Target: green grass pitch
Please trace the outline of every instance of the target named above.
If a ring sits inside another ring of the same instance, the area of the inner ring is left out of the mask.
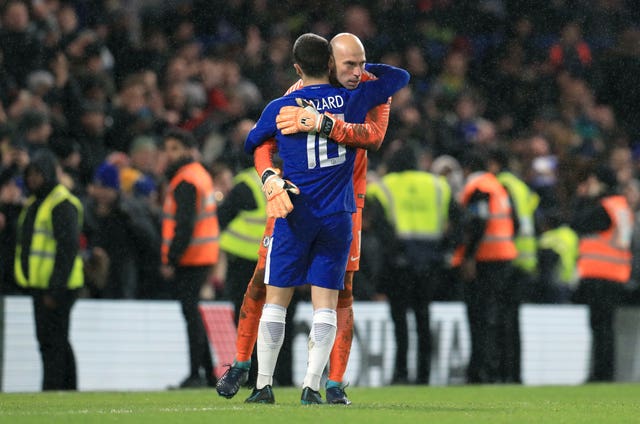
[[[640,423],[640,384],[588,384],[581,386],[560,386],[528,387],[508,385],[431,387],[423,386],[393,386],[381,388],[350,388],[346,391],[353,402],[351,406],[337,405],[302,406],[299,402],[301,390],[296,388],[275,388],[276,405],[252,405],[242,403],[249,394],[249,389],[244,389],[231,401],[220,397],[212,390],[193,390],[146,392],[8,393],[0,394],[0,423],[14,424],[29,423],[150,423],[154,424],[175,423],[276,423],[280,424],[313,423],[364,423],[368,424],[423,423]]]

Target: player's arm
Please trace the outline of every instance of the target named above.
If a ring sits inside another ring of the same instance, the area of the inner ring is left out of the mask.
[[[244,145],[244,149],[247,154],[253,155],[254,150],[266,141],[275,137],[277,130],[275,123],[275,117],[280,108],[280,103],[273,101],[266,106],[257,122],[247,135]]]
[[[267,201],[267,216],[277,218],[286,217],[293,209],[293,205],[287,193],[299,194],[299,190],[295,184],[281,178],[278,170],[271,167],[267,167],[263,170],[256,167],[260,175],[263,184],[262,189],[265,194]],[[254,127],[248,134],[244,145],[245,153],[253,154],[258,149],[269,149],[263,146],[268,140],[272,140],[276,133],[275,116],[280,107],[274,100],[265,109]],[[259,168],[263,168],[262,164]]]
[[[353,147],[374,150],[379,149],[387,130],[388,124],[391,98],[387,102],[373,108],[368,112],[364,124],[348,123],[327,112],[320,114],[312,103],[299,99],[299,106],[286,106],[281,108],[276,119],[277,126],[283,134],[292,134],[300,132],[318,133],[322,136],[332,139],[338,143]]]
[[[276,141],[273,137],[259,145],[254,151],[254,166],[258,174],[258,175],[262,176],[265,170],[275,168],[273,158],[278,149]]]
[[[349,123],[334,118],[334,125],[329,137],[338,143],[348,146],[376,151],[380,148],[385,136],[389,120],[391,97],[388,102],[375,107],[368,112],[364,124],[359,124]]]
[[[407,85],[410,79],[410,74],[404,69],[384,64],[367,64],[365,69],[373,74],[378,78],[374,80],[362,85],[362,90],[358,90],[360,98],[372,105],[378,105],[387,102],[389,97],[393,96],[395,93]]]

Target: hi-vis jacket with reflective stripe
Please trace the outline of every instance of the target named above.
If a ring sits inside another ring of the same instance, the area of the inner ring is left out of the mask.
[[[578,270],[580,278],[604,279],[621,283],[628,283],[631,273],[631,264],[632,254],[630,249],[634,222],[633,214],[624,196],[616,195],[602,198],[601,203],[610,217],[612,224],[610,228],[601,232],[581,237],[579,247]]]
[[[219,249],[218,243],[219,229],[213,183],[210,175],[204,167],[198,162],[191,162],[179,169],[168,186],[163,208],[162,239],[162,260],[164,264],[168,264],[168,257],[169,249],[175,233],[176,222],[175,215],[177,207],[174,195],[175,188],[183,181],[190,183],[196,188],[196,218],[191,240],[188,247],[178,263],[181,266],[194,266],[213,265],[218,261]]]
[[[518,252],[518,256],[514,261],[515,266],[529,273],[535,272],[537,265],[537,241],[535,231],[534,216],[540,200],[539,196],[528,187],[526,183],[511,173],[506,171],[498,173],[497,177],[501,184],[507,189],[513,200],[519,222],[519,228],[518,232],[515,236],[514,241]]]
[[[28,262],[28,279],[21,265],[22,246],[19,241],[17,245],[14,264],[14,269],[16,281],[23,288],[48,289],[51,277],[54,269],[57,244],[53,234],[53,228],[52,213],[54,208],[63,201],[67,200],[77,209],[79,218],[77,223],[68,223],[68,225],[78,225],[81,229],[83,217],[83,208],[81,202],[62,185],[57,185],[43,201],[36,212]],[[81,257],[77,254],[67,282],[67,289],[74,289],[84,286],[83,264]],[[18,234],[22,234],[22,229],[27,209],[36,200],[33,196],[28,199],[25,207],[19,217],[18,226]]]
[[[548,249],[553,251],[559,256],[559,262],[556,268],[556,281],[572,287],[578,281],[577,266],[579,238],[575,231],[567,225],[562,225],[558,227],[547,231],[541,234],[539,240],[538,245],[539,249]]]
[[[234,179],[235,184],[245,183],[251,190],[257,206],[254,210],[241,210],[229,224],[222,233],[220,241],[220,248],[238,257],[254,261],[258,261],[258,251],[264,232],[266,220],[266,200],[262,190],[262,182],[253,167],[239,172]]]
[[[512,212],[507,191],[493,174],[488,172],[484,172],[476,175],[472,175],[461,192],[460,202],[463,206],[467,205],[473,193],[477,190],[489,194],[488,217],[485,231],[475,255],[476,260],[482,262],[514,260],[517,256],[517,251],[513,240],[514,234],[514,226],[511,214]],[[459,246],[454,253],[452,265],[457,266],[462,263],[465,253],[466,246]]]
[[[384,176],[380,182],[368,184],[367,195],[374,197],[380,202],[390,223],[394,226],[396,236],[401,240],[417,240],[436,241],[441,239],[448,223],[448,213],[451,191],[446,179],[426,172],[414,170],[390,173]]]

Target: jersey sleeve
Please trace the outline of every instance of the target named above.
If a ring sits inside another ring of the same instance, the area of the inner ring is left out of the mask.
[[[265,107],[259,119],[249,133],[245,141],[244,148],[245,152],[252,155],[256,148],[267,140],[272,138],[276,135],[277,129],[275,119],[278,112],[282,104],[276,100],[274,100]]]
[[[361,95],[371,104],[375,105],[382,104],[388,101],[388,98],[407,85],[411,76],[406,70],[388,65],[382,64],[366,64],[366,70],[374,74],[377,79],[361,85],[362,91]]]
[[[388,127],[391,99],[390,97],[387,102],[379,105],[371,109],[367,114],[364,123],[360,124],[348,123],[343,120],[335,119],[333,127],[330,134],[331,138],[338,143],[352,147],[361,148],[372,150],[378,150],[382,143]]]

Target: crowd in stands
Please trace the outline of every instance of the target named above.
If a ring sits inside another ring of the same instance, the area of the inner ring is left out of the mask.
[[[298,78],[292,66],[292,42],[304,31],[328,37],[347,30],[362,39],[369,61],[401,66],[411,73],[410,85],[394,96],[388,132],[381,150],[369,153],[371,178],[384,174],[388,158],[401,147],[413,148],[421,170],[447,170],[454,193],[462,187],[459,159],[472,146],[501,147],[509,152],[510,168],[541,196],[539,212],[567,220],[573,208],[577,183],[588,165],[607,165],[616,171],[618,185],[637,213],[640,207],[640,11],[631,0],[576,0],[536,1],[510,0],[400,0],[313,3],[291,0],[285,6],[273,1],[139,1],[127,2],[32,0],[0,0],[0,294],[19,293],[12,275],[16,220],[25,195],[22,171],[35,151],[47,147],[55,152],[64,170],[63,181],[86,205],[82,241],[87,279],[84,297],[165,299],[169,292],[159,275],[160,225],[165,163],[161,145],[162,134],[172,126],[191,131],[198,141],[199,158],[213,173],[220,203],[231,186],[231,177],[253,163],[243,150],[244,138],[268,101],[283,94]],[[376,276],[375,240],[364,238],[362,266],[353,289],[358,299],[376,299]],[[220,296],[224,275],[211,289]]]

